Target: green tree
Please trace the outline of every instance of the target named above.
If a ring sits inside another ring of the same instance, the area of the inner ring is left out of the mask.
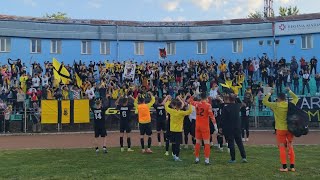
[[[69,16],[68,18],[67,13],[60,12],[56,12],[58,13],[46,14],[44,17],[44,18],[49,19],[62,20],[69,19]]]
[[[251,12],[248,16],[248,18],[253,19],[262,19],[264,17],[263,13],[259,11],[254,11],[256,12]]]
[[[299,10],[297,6],[291,7],[293,6],[288,6],[290,7],[280,7],[279,10],[279,15],[283,17],[286,16],[298,15],[299,14]]]

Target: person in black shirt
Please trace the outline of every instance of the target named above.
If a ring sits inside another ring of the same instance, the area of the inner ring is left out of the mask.
[[[214,98],[212,101],[212,110],[214,114],[217,124],[218,130],[217,137],[218,147],[220,151],[223,151],[223,141],[222,124],[222,117],[221,119],[223,105],[223,101],[218,95],[215,100]]]
[[[224,96],[224,100],[225,104],[222,110],[222,131],[226,138],[228,142],[228,148],[230,149],[230,153],[231,159],[228,163],[235,163],[235,141],[240,151],[240,153],[242,157],[242,162],[245,163],[247,162],[246,158],[246,154],[241,137],[241,122],[239,114],[240,112],[240,104],[235,103],[236,97],[236,95],[232,94]]]
[[[243,143],[245,141],[249,141],[249,120],[250,108],[247,104],[243,102],[240,111],[241,109],[241,118],[242,134],[242,139]],[[246,139],[245,140],[245,135],[246,135]],[[245,133],[246,131],[246,134]]]
[[[95,105],[93,105],[90,107],[94,115],[94,128],[95,136],[94,143],[96,147],[95,149],[97,154],[99,153],[98,142],[98,138],[100,137],[104,138],[103,145],[103,152],[106,153],[107,153],[106,144],[106,139],[107,133],[106,129],[105,116],[105,111],[108,109],[105,105],[103,108],[102,103],[102,101],[100,100],[96,100]]]
[[[312,74],[312,72],[313,68],[316,75],[317,73],[317,60],[314,55],[313,57],[310,61],[311,69],[310,67],[311,71],[310,69],[310,74]]]
[[[163,139],[165,142],[166,138],[166,113],[163,100],[162,98],[158,98],[157,103],[156,103],[152,106],[155,108],[156,112],[156,123],[157,137],[159,146],[161,146],[161,130],[163,133]]]
[[[124,152],[123,143],[124,132],[126,132],[127,140],[128,152],[132,152],[133,151],[131,148],[131,140],[130,136],[131,128],[131,112],[133,109],[134,105],[131,103],[129,103],[129,99],[126,97],[122,97],[124,98],[119,97],[115,103],[116,106],[120,113],[120,131],[121,135],[120,136],[120,140],[121,152]],[[134,101],[133,97],[129,96],[129,97],[133,103]],[[119,105],[119,101],[121,100],[121,102]]]

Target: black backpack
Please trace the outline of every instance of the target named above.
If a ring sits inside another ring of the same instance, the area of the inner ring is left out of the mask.
[[[309,123],[309,118],[307,113],[298,107],[294,104],[288,101],[287,123],[288,127],[288,131],[292,133],[295,137],[299,137],[303,135],[307,135],[309,131],[308,125]]]

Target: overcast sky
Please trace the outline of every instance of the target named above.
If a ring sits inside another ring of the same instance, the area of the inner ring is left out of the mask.
[[[120,20],[154,21],[173,21],[196,20],[214,20],[221,19],[244,18],[251,12],[258,10],[263,11],[264,0],[0,0],[0,14],[23,16],[31,16],[40,17],[48,13],[58,12],[59,11],[67,13],[69,17],[79,19],[97,19]],[[298,6],[300,10],[300,13],[314,13],[319,12],[320,0],[274,0],[274,6],[275,12],[277,15],[279,6]]]

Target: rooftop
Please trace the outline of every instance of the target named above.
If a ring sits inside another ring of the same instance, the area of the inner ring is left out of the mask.
[[[29,22],[33,22],[59,24],[81,24],[103,26],[116,26],[114,25],[123,26],[132,26],[149,27],[166,26],[170,27],[171,26],[176,26],[174,27],[181,26],[181,27],[188,26],[209,26],[216,25],[239,24],[251,24],[271,22],[295,21],[301,20],[320,19],[320,13],[314,13],[312,14],[305,14],[293,16],[282,17],[278,17],[262,19],[251,19],[247,18],[243,19],[218,20],[206,21],[187,21],[165,22],[160,22],[144,21],[146,22],[138,21],[122,21],[106,20],[84,19],[77,19],[57,20],[47,19],[39,17],[28,17],[20,16],[4,15],[0,15],[0,21],[14,21]]]

